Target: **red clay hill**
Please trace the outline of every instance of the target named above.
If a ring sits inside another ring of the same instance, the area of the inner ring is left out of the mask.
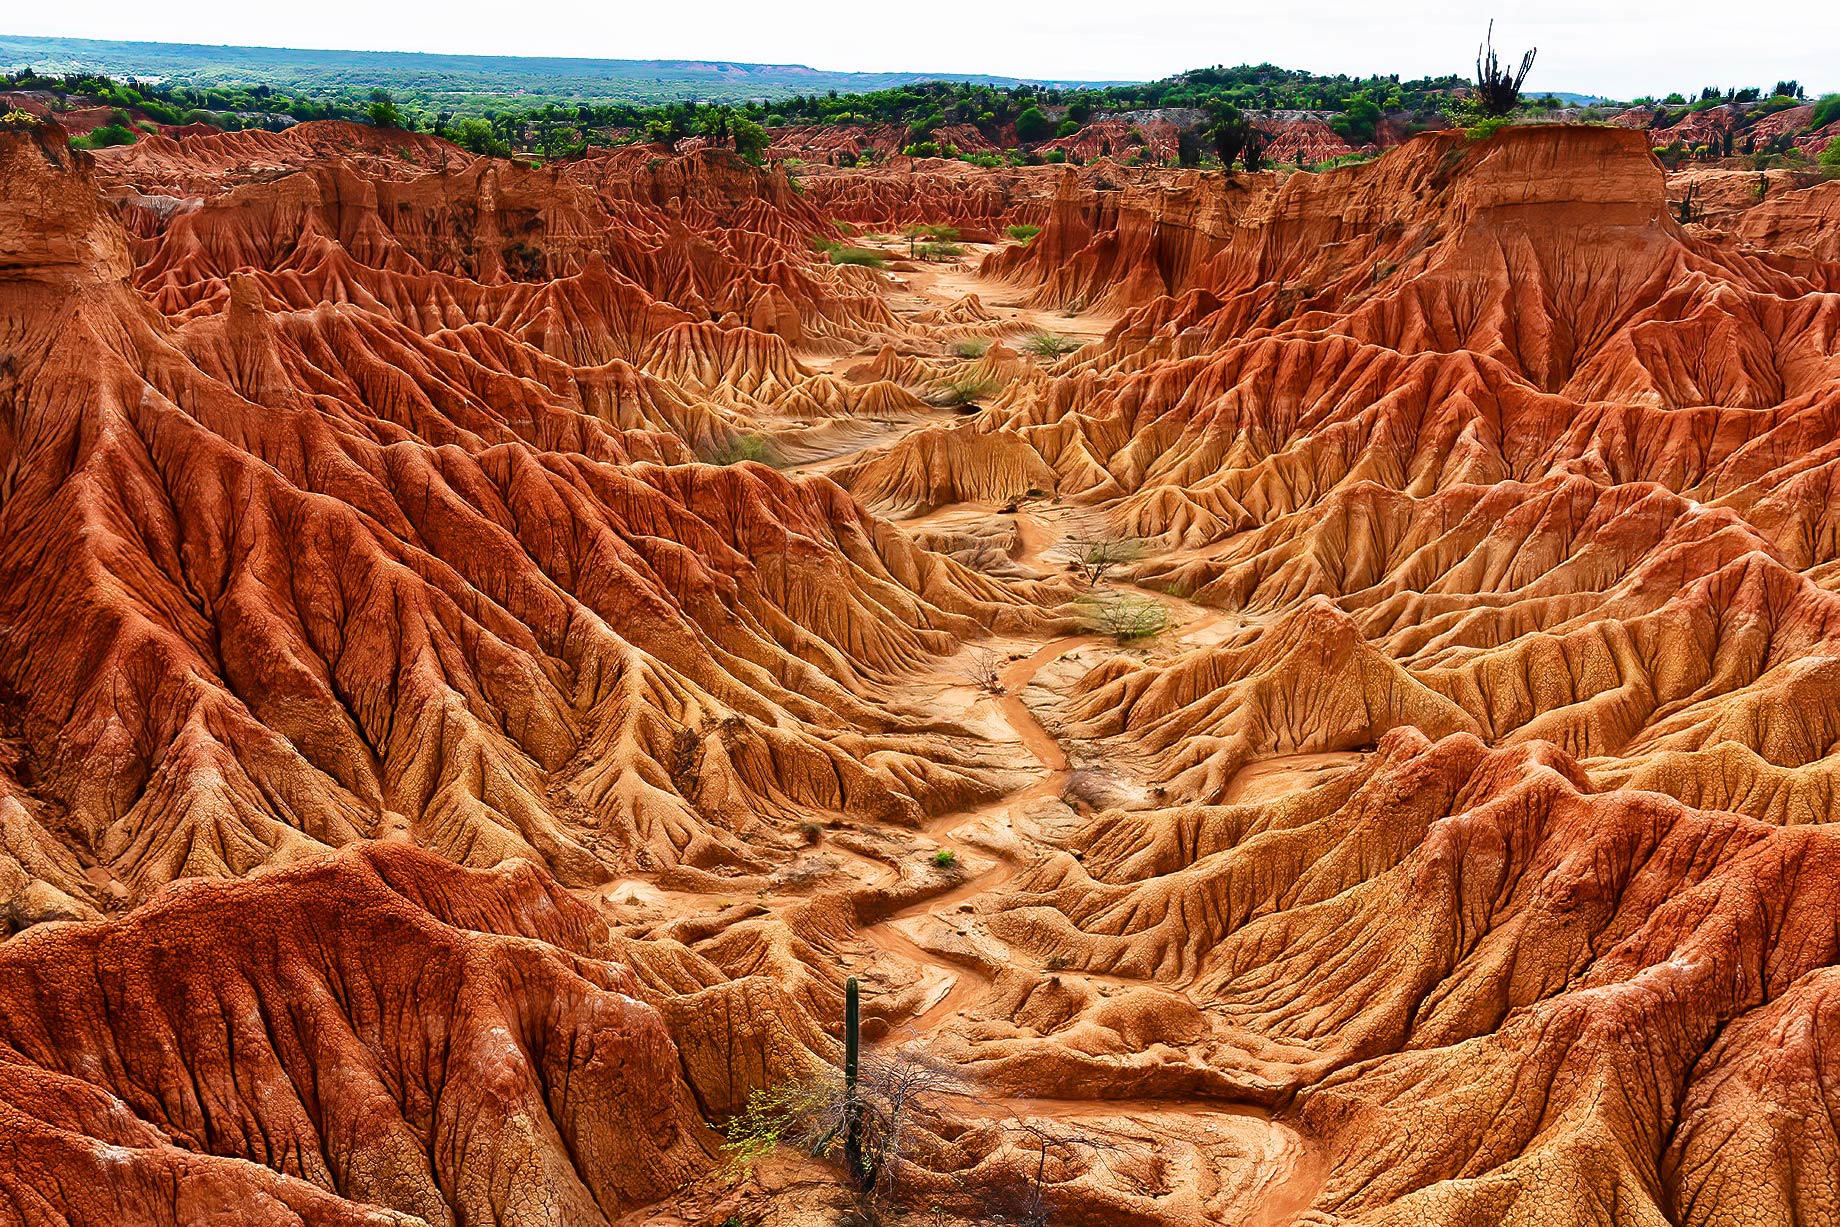
[[[830,1223],[853,1203],[841,1167],[787,1150],[738,1168],[720,1132],[757,1091],[830,1076],[847,976],[858,979],[872,1054],[926,1072],[880,1212],[970,1222],[1534,1225],[1840,1221],[1834,1080],[1840,841],[1829,829],[1840,771],[1840,218],[1830,184],[1774,179],[1760,195],[1704,169],[1668,177],[1641,130],[1575,125],[1422,135],[1370,162],[1321,173],[943,164],[755,169],[724,152],[627,149],[536,169],[417,136],[338,124],[162,137],[88,155],[48,121],[0,135],[0,1025],[0,1221],[37,1225]]]

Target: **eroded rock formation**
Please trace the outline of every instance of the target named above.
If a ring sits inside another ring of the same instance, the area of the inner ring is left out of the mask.
[[[0,134],[0,908],[0,1204],[24,1223],[602,1223],[651,1206],[687,1222],[831,1212],[843,1182],[823,1166],[731,1181],[714,1130],[761,1088],[825,1069],[849,974],[882,1053],[917,1045],[971,1084],[917,1112],[901,1186],[962,1223],[1044,1206],[1065,1222],[1615,1224],[1833,1221],[1837,1167],[1823,1041],[1835,968],[1833,807],[1840,704],[1834,472],[1840,453],[1840,270],[1832,186],[1661,170],[1643,130],[1578,126],[1426,135],[1358,167],[1234,175],[1116,166],[811,168],[800,185],[717,151],[620,150],[535,171],[409,135],[312,123],[288,132],[156,137],[90,158],[49,125]],[[926,254],[903,231],[919,222],[960,231]],[[1683,225],[1674,204],[1689,177],[1704,213]],[[867,250],[831,263],[837,221]]]

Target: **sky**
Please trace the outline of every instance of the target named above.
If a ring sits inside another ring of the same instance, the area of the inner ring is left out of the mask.
[[[1025,4],[946,0],[901,5],[843,0],[679,0],[316,0],[303,4],[251,3],[247,0],[73,0],[59,5],[16,6],[3,21],[7,33],[202,43],[485,54],[695,59],[804,64],[830,70],[960,72],[1061,79],[1152,79],[1194,66],[1266,62],[1323,73],[1472,74],[1476,47],[1491,15],[1506,59],[1535,44],[1541,51],[1527,88],[1630,97],[1712,85],[1744,87],[1797,78],[1810,92],[1840,90],[1840,0],[1779,0],[1736,6],[1725,0],[1670,0],[1667,4],[1568,0],[1495,0],[1487,5],[1447,0],[1042,0]]]

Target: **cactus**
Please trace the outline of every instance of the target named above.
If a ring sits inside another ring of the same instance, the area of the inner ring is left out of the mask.
[[[850,976],[846,981],[844,1031],[845,1050],[844,1063],[844,1151],[846,1166],[859,1188],[868,1188],[873,1182],[874,1177],[864,1151],[863,1105],[860,1098],[858,1086],[860,1051],[860,1001],[858,980]]]
[[[852,976],[847,979],[845,990],[845,1008],[844,1031],[845,1048],[844,1071],[846,1094],[852,1101],[856,1098],[860,1052],[860,1001],[858,980]]]

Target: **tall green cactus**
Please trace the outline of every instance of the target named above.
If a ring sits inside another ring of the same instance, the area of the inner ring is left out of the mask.
[[[864,1111],[858,1088],[860,1049],[860,998],[858,981],[854,976],[846,980],[844,1030],[845,1051],[844,1062],[844,1148],[846,1166],[859,1188],[867,1188],[873,1183],[874,1175],[864,1149]]]
[[[852,976],[847,979],[845,989],[844,1039],[845,1043],[844,1071],[846,1095],[853,1102],[856,1098],[860,1051],[860,996],[858,980]]]

